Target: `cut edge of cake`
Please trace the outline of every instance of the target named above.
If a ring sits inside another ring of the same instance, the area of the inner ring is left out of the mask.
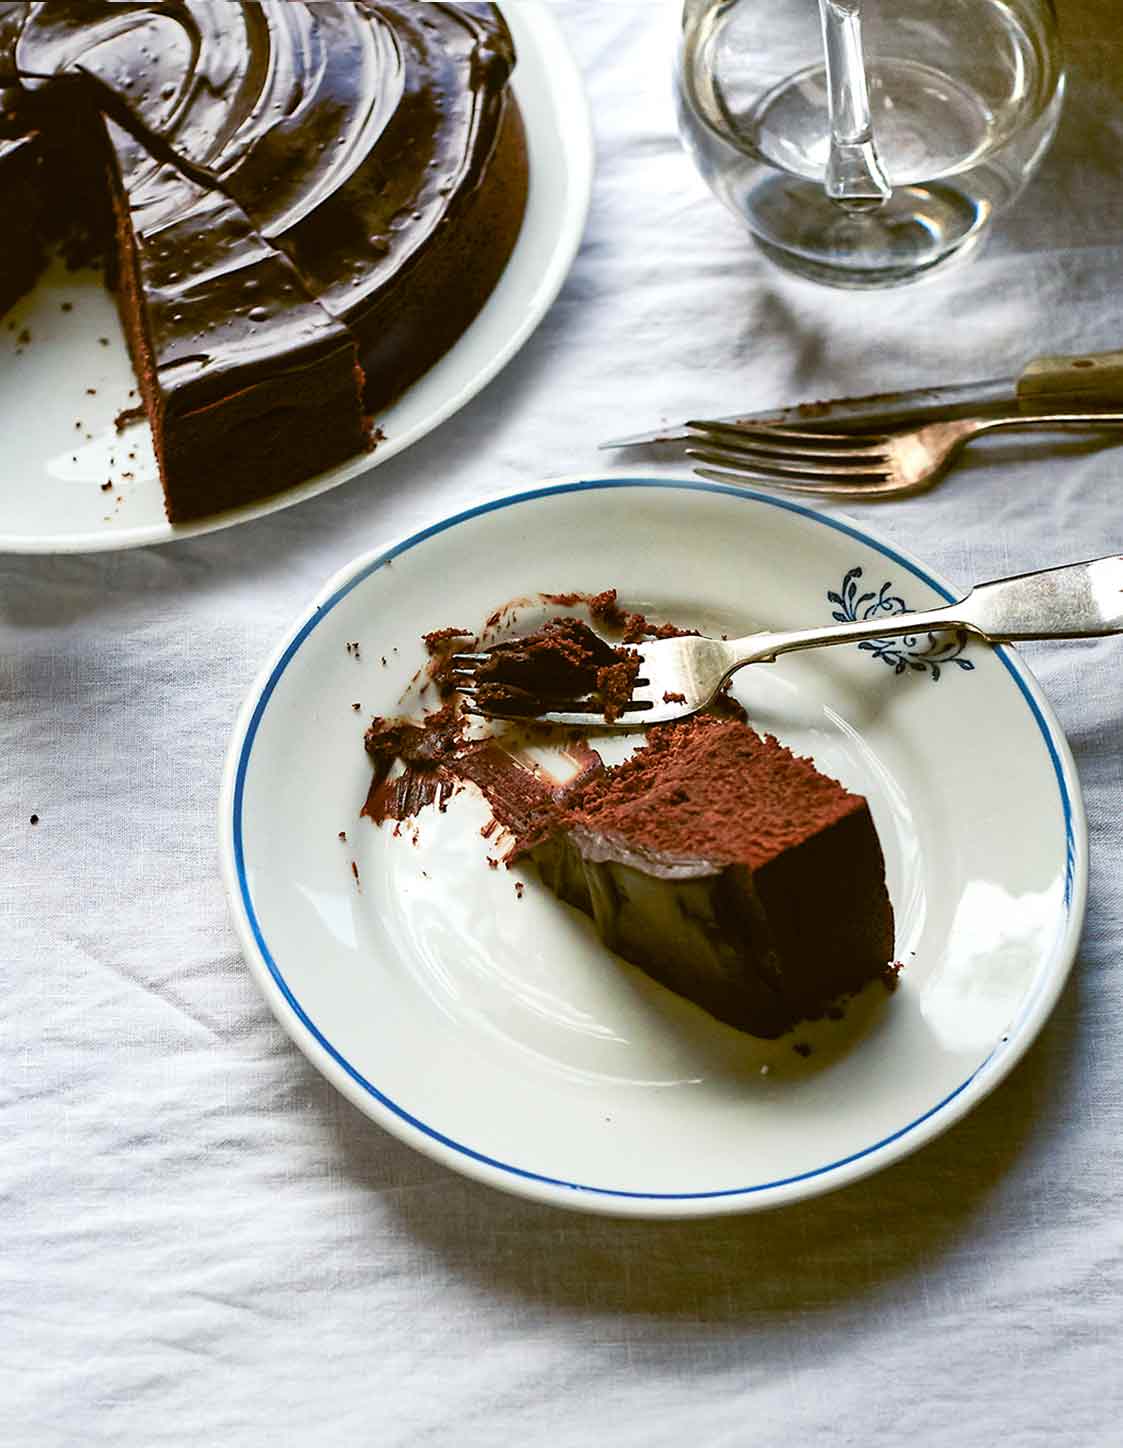
[[[778,1037],[802,1019],[814,1018],[891,967],[895,927],[881,848],[867,803],[774,740],[734,720],[697,717],[650,731],[651,742],[622,765],[607,768],[557,803],[542,808],[512,850],[512,859],[532,859],[548,889],[589,916],[608,947],[724,1022],[761,1037]],[[676,792],[684,796],[678,808],[706,803],[717,812],[704,843],[690,845],[690,833],[652,827],[656,813],[673,823]],[[737,763],[748,761],[743,793],[714,797],[717,755],[735,744]],[[776,813],[782,802],[774,797],[753,822],[753,798],[778,778],[795,810],[801,793],[809,791],[810,813],[803,819]],[[656,756],[693,739],[702,741],[689,762],[643,759],[647,748]],[[647,771],[659,773],[650,790]]]

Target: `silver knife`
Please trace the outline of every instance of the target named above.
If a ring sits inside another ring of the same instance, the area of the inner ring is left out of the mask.
[[[1032,411],[1035,402],[1067,398],[1117,403],[1123,395],[1123,353],[1112,352],[1079,356],[1052,356],[1035,359],[1017,376],[960,385],[934,387],[804,403],[750,414],[741,413],[714,420],[794,426],[809,430],[861,430],[894,426],[933,417],[948,419],[964,416],[982,416],[1015,408]],[[692,439],[688,423],[599,443],[601,450],[678,443]]]

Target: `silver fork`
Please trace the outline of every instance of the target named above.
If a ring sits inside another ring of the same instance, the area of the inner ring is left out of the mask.
[[[1046,413],[1013,412],[933,422],[882,433],[836,433],[774,425],[697,419],[685,425],[702,446],[687,447],[687,455],[704,464],[694,470],[707,479],[729,482],[751,481],[799,493],[831,497],[886,497],[919,493],[938,480],[959,450],[979,434],[1001,428],[1034,427],[1118,427],[1123,425],[1123,412],[1066,410]]]
[[[991,643],[1036,639],[1070,639],[1123,633],[1123,554],[977,585],[962,599],[946,606],[871,619],[786,632],[763,632],[730,641],[698,636],[678,637],[637,646],[640,667],[632,697],[615,727],[646,726],[682,718],[708,706],[730,675],[746,665],[773,661],[783,653],[832,645],[944,631],[966,632]],[[573,701],[588,708],[562,712],[524,713],[515,709],[499,711],[475,705],[475,712],[499,718],[533,718],[549,723],[592,728],[606,725],[591,696]],[[453,655],[454,677],[463,693],[474,702],[478,668],[488,657],[488,653]]]

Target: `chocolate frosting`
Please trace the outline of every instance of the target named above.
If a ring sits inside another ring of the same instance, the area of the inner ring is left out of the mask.
[[[110,142],[125,191],[144,197],[146,226],[180,223],[196,249],[207,244],[209,220],[195,227],[191,220],[212,210],[216,221],[209,245],[221,267],[224,247],[240,257],[242,233],[254,232],[253,249],[276,248],[291,265],[302,286],[288,288],[298,306],[314,301],[365,344],[375,343],[398,279],[442,240],[443,229],[469,201],[487,166],[508,101],[506,85],[515,58],[508,30],[493,6],[317,0],[167,0],[163,3],[109,3],[105,0],[46,0],[0,6],[0,78],[30,117],[69,81],[118,127]],[[197,307],[184,314],[185,347],[192,357],[221,350],[219,335],[198,346],[201,326]],[[216,289],[212,317],[229,312],[230,288]],[[297,324],[305,333],[316,325],[306,314]],[[284,308],[283,293],[273,299],[272,316]],[[165,324],[174,325],[176,307],[168,307]]]

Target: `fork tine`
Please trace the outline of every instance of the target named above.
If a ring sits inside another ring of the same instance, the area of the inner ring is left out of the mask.
[[[453,665],[468,666],[473,666],[481,664],[487,661],[489,656],[487,653],[456,653],[451,656],[450,661]]]
[[[697,466],[693,469],[695,474],[711,481],[744,485],[753,482],[796,494],[810,496],[847,498],[868,497],[878,495],[902,495],[915,490],[902,486],[891,478],[863,481],[852,475],[849,481],[824,481],[820,483],[777,475],[770,476],[738,466],[735,470]]]
[[[879,463],[865,458],[846,464],[836,460],[816,462],[775,457],[763,458],[743,449],[725,448],[687,448],[687,455],[705,463],[732,468],[764,479],[777,478],[781,481],[796,480],[816,481],[845,480],[852,482],[860,478],[887,480],[891,475],[887,461]]]
[[[696,431],[688,441],[698,446],[724,450],[757,458],[767,464],[780,461],[803,462],[809,465],[839,465],[859,469],[866,464],[889,464],[890,454],[883,448],[817,449],[788,445],[782,441],[750,439],[729,434],[705,433]]]
[[[474,703],[464,705],[462,710],[464,714],[474,717],[515,721],[559,723],[583,727],[604,727],[606,723],[604,713],[590,700],[577,699],[570,702],[571,708],[553,708],[542,713],[501,709],[489,706],[483,709]],[[616,722],[625,721],[640,724],[652,710],[658,707],[656,700],[632,701],[622,708]]]
[[[784,456],[813,458],[838,457],[846,459],[858,457],[887,458],[888,436],[880,434],[854,434],[810,433],[788,428],[694,421],[685,425],[704,442],[715,442],[720,446],[743,447]]]

